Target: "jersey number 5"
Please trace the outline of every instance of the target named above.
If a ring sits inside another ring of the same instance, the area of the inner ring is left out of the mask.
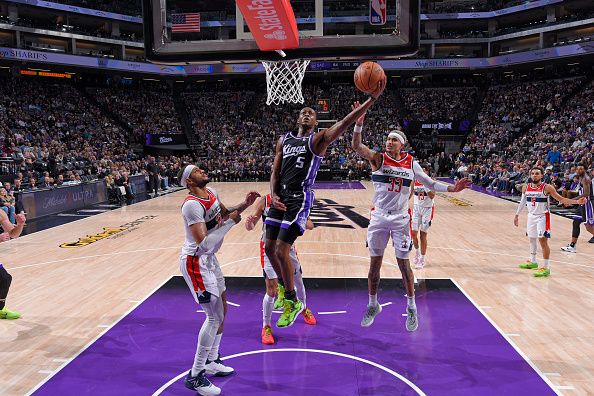
[[[401,178],[395,178],[391,177],[390,180],[391,184],[388,188],[388,191],[391,192],[395,192],[397,193],[401,191],[403,183],[403,179]]]
[[[300,169],[304,167],[304,162],[305,158],[303,157],[298,157],[296,161],[296,168],[300,168]]]

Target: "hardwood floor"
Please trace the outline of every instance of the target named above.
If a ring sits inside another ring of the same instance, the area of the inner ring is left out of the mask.
[[[178,258],[183,236],[180,207],[185,193],[179,192],[87,218],[0,244],[1,261],[14,278],[7,306],[23,314],[19,321],[0,321],[0,395],[18,395],[27,393],[148,295],[172,276],[179,274]],[[414,270],[417,278],[453,278],[499,327],[535,365],[566,395],[594,394],[594,321],[590,318],[594,308],[594,245],[586,243],[590,236],[584,229],[576,254],[562,253],[559,248],[567,243],[571,233],[571,220],[553,215],[552,252],[552,277],[538,280],[516,266],[527,258],[528,241],[525,235],[525,213],[518,229],[512,225],[516,204],[471,191],[458,194],[440,194],[436,199],[435,217],[429,236],[428,264],[425,270]],[[297,245],[305,277],[367,277],[369,259],[365,243],[366,229],[359,224],[370,208],[372,191],[366,190],[316,190],[316,198],[321,202],[312,217],[319,225],[298,240]],[[225,275],[261,276],[258,242],[261,228],[247,233],[243,222],[230,231],[218,256]],[[230,205],[240,202],[250,188],[267,193],[268,183],[214,183],[224,204]],[[387,248],[382,277],[400,277],[393,250]],[[59,247],[64,243],[76,244],[83,246]]]

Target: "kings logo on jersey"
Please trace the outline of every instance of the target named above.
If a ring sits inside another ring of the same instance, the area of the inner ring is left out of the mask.
[[[372,25],[384,25],[387,19],[386,14],[386,4],[387,0],[370,0],[370,6],[369,23]]]

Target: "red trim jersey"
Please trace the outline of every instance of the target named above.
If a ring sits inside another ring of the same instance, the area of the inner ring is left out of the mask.
[[[544,214],[549,213],[550,209],[549,204],[549,197],[544,191],[546,184],[544,182],[539,185],[535,187],[533,187],[532,183],[528,183],[525,193],[526,198],[526,202],[528,213],[534,215],[540,215]]]
[[[434,205],[434,199],[430,198],[428,194],[431,190],[420,183],[419,181],[415,180],[414,189],[414,196],[413,200],[414,206],[425,208],[432,208]]]
[[[198,245],[192,235],[189,227],[194,224],[202,222],[205,223],[207,230],[207,235],[218,228],[224,223],[221,214],[221,208],[217,193],[214,189],[207,188],[208,199],[192,195],[188,195],[184,200],[182,207],[182,214],[185,230],[185,241],[182,250],[182,254],[195,255]],[[220,245],[215,249],[215,253],[220,247]],[[222,239],[220,244],[222,244]]]
[[[378,170],[372,172],[372,180],[375,192],[373,199],[374,207],[386,211],[391,211],[405,213],[408,211],[408,203],[414,179],[413,158],[409,153],[402,153],[402,159],[396,160],[386,153],[382,153],[382,164]]]

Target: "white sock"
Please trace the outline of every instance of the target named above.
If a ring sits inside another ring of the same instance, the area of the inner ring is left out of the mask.
[[[275,299],[267,294],[265,294],[263,300],[263,327],[267,326],[271,326],[271,318],[273,309],[274,301]]]
[[[417,248],[416,251],[416,255],[417,257],[422,256],[420,249]]]
[[[214,339],[208,358],[209,361],[213,361],[217,359],[219,354],[219,347],[222,336],[222,332],[221,334],[217,334]]]
[[[537,239],[535,238],[530,238],[530,261],[531,263],[535,263],[537,262],[536,258],[537,250]]]
[[[306,300],[306,292],[303,280],[302,275],[298,269],[297,272],[294,277],[294,283],[297,296],[298,297],[300,301],[302,301],[304,307],[307,307]]]
[[[550,269],[550,264],[549,259],[544,259],[544,268],[549,269]]]
[[[371,295],[370,293],[369,297],[369,301],[368,305],[371,306],[376,306],[378,305],[377,294],[375,295]]]
[[[421,254],[420,257],[423,261],[425,259],[425,255]]]
[[[414,294],[413,296],[407,296],[407,308],[409,308],[416,309],[415,298]]]

